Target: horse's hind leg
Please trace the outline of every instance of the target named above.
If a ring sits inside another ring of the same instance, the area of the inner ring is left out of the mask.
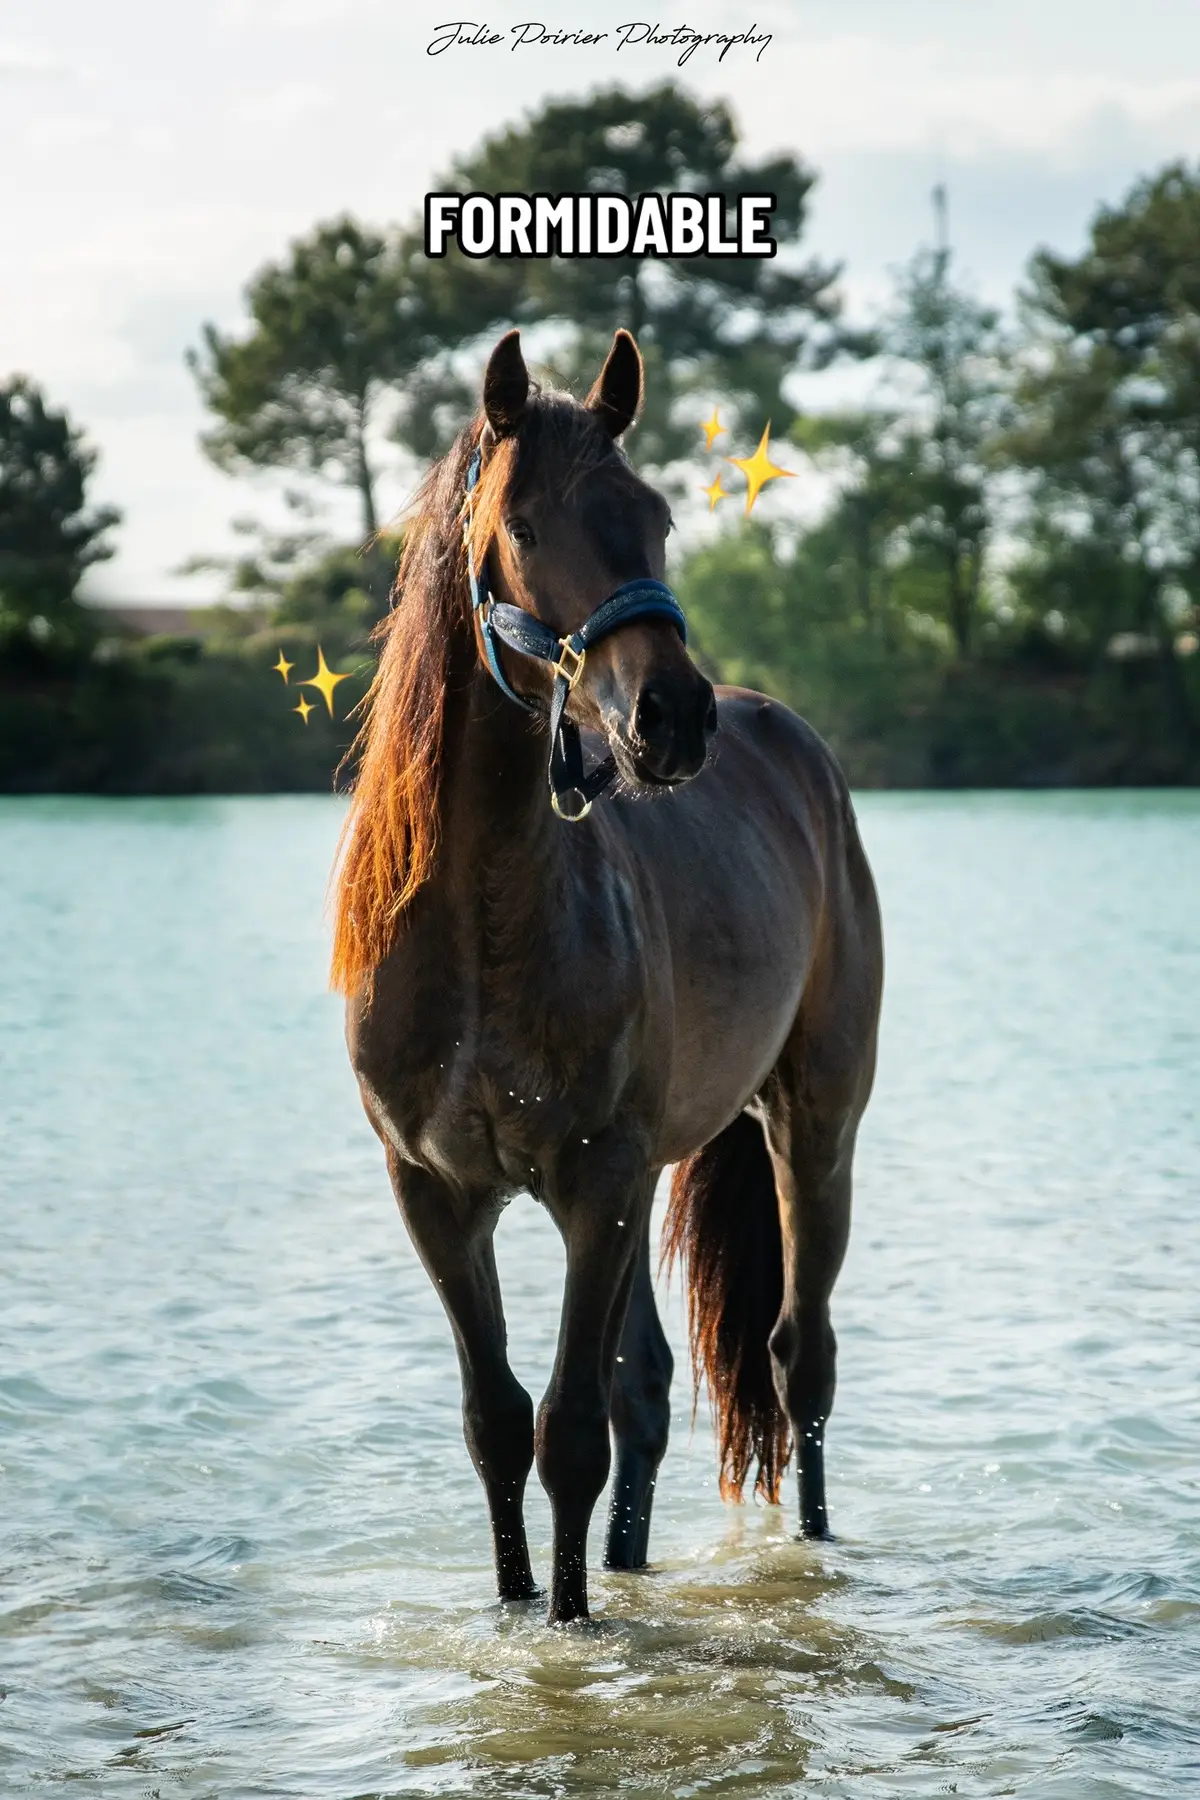
[[[606,1567],[622,1569],[640,1568],[646,1565],[651,1512],[657,1470],[667,1447],[670,1412],[669,1390],[673,1371],[672,1356],[657,1312],[650,1269],[648,1224],[647,1220],[633,1273],[629,1304],[618,1349],[612,1389],[611,1418],[616,1448],[616,1471],[613,1484],[605,1554]]]
[[[533,1459],[533,1409],[531,1399],[513,1375],[507,1359],[505,1325],[493,1247],[496,1210],[484,1204],[474,1206],[424,1169],[405,1162],[389,1150],[388,1163],[397,1200],[411,1239],[442,1300],[452,1326],[461,1370],[464,1433],[469,1454],[485,1489],[491,1521],[499,1594],[505,1600],[528,1599],[535,1593],[523,1519],[524,1488]]]
[[[782,1240],[783,1298],[769,1342],[775,1388],[789,1419],[797,1452],[802,1532],[811,1538],[828,1536],[824,1460],[825,1427],[833,1405],[836,1377],[836,1342],[830,1317],[830,1297],[846,1252],[850,1227],[852,1166],[857,1130],[873,1084],[883,971],[878,903],[847,800],[843,808],[844,863],[831,867],[822,950],[815,963],[789,1041],[759,1098],[775,1177]]]
[[[784,1287],[780,1313],[768,1340],[776,1389],[790,1423],[797,1454],[802,1535],[817,1538],[828,1536],[824,1459],[825,1429],[833,1404],[836,1382],[836,1340],[830,1317],[830,1297],[846,1251],[850,1226],[853,1123],[847,1120],[845,1136],[835,1128],[830,1134],[777,1102],[768,1115],[768,1131],[780,1208]]]

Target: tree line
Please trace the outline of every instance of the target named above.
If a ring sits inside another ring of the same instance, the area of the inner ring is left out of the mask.
[[[254,604],[221,614],[207,643],[105,651],[110,665],[154,658],[161,688],[255,661],[276,643],[315,643],[362,666],[371,625],[385,607],[396,544],[381,527],[381,471],[396,458],[411,467],[443,451],[474,407],[481,348],[515,321],[550,380],[585,383],[617,324],[635,332],[647,361],[647,411],[627,442],[637,465],[665,486],[695,485],[700,419],[713,408],[750,443],[771,420],[773,440],[824,473],[828,501],[818,521],[801,529],[764,508],[687,551],[673,576],[694,620],[700,653],[716,674],[769,687],[808,713],[862,781],[1196,780],[1200,761],[1200,277],[1200,171],[1176,162],[1138,181],[1118,203],[1099,207],[1079,256],[1033,253],[1009,318],[980,303],[957,278],[939,193],[935,237],[898,275],[890,307],[867,327],[849,325],[839,304],[839,268],[805,254],[804,237],[814,173],[795,155],[747,160],[729,109],[666,86],[636,97],[618,89],[550,104],[481,143],[437,178],[445,191],[774,192],[775,260],[486,258],[423,256],[423,221],[377,230],[347,216],[322,223],[251,278],[240,330],[204,326],[188,359],[212,420],[202,445],[230,473],[273,470],[288,482],[296,529],[254,533],[228,573],[232,597]],[[0,386],[0,667],[95,658],[103,648],[74,593],[115,520],[83,505],[91,451],[26,379]],[[843,361],[867,361],[878,374],[870,404],[812,415],[797,407],[793,377]],[[339,545],[319,525],[321,492],[335,487],[356,496],[359,540]],[[304,786],[336,746],[306,750]],[[288,785],[282,739],[271,777]]]

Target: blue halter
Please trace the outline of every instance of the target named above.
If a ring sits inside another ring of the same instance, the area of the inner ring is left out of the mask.
[[[548,774],[552,807],[561,818],[572,821],[585,818],[595,798],[613,781],[617,769],[611,754],[586,774],[578,726],[564,715],[567,698],[583,673],[587,650],[615,630],[638,619],[659,618],[669,621],[686,644],[686,621],[676,596],[666,584],[649,578],[626,582],[607,597],[576,631],[560,639],[548,625],[520,607],[491,599],[484,570],[477,571],[471,544],[472,509],[470,500],[481,473],[482,451],[475,448],[468,467],[466,482],[468,506],[464,529],[472,607],[479,622],[488,669],[503,693],[526,711],[538,713],[542,708],[516,691],[505,676],[499,657],[499,644],[552,666],[555,678],[549,714],[551,746]]]

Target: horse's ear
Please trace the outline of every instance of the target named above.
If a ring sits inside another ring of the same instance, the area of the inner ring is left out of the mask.
[[[641,404],[643,385],[643,365],[641,355],[634,339],[628,331],[620,328],[615,334],[612,346],[602,371],[585,404],[595,414],[609,435],[615,439],[620,437],[636,416]]]
[[[496,437],[511,435],[518,427],[528,401],[530,381],[520,345],[520,332],[514,329],[501,338],[491,353],[485,373],[483,387],[483,404],[488,423]]]

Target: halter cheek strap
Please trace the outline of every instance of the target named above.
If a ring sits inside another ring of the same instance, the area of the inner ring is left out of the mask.
[[[686,621],[676,596],[666,584],[652,579],[632,580],[615,589],[576,631],[561,639],[542,621],[518,606],[492,600],[482,568],[477,572],[471,543],[473,512],[471,498],[481,472],[482,452],[477,447],[472,456],[466,478],[467,509],[464,528],[472,606],[479,623],[487,667],[504,694],[527,712],[541,712],[540,706],[516,692],[506,678],[499,656],[499,644],[551,666],[555,677],[549,713],[551,747],[548,774],[552,807],[561,818],[574,821],[585,817],[594,801],[614,779],[617,767],[611,754],[586,773],[578,727],[565,714],[566,701],[583,674],[587,651],[610,633],[638,619],[659,618],[670,622],[686,644]]]

